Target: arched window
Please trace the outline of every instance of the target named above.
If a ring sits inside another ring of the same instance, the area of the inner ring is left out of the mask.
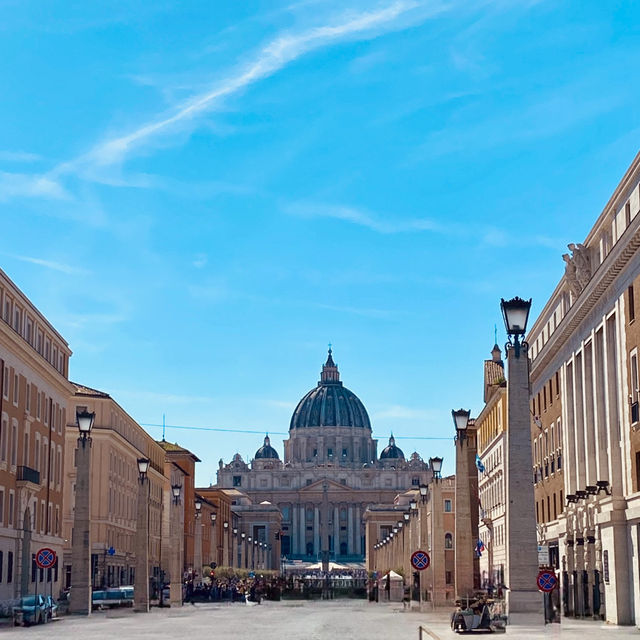
[[[446,533],[445,536],[445,549],[453,549],[453,535],[450,533]]]

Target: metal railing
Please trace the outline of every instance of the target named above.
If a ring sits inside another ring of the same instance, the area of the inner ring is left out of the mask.
[[[27,466],[17,466],[17,481],[26,481],[30,482],[34,484],[40,484],[40,472]]]

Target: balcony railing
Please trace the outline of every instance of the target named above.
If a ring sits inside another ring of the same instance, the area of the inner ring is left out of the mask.
[[[40,472],[27,466],[17,466],[17,481],[27,481],[39,485],[40,483]]]

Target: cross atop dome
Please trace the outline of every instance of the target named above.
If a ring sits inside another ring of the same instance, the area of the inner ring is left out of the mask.
[[[334,362],[332,356],[332,349],[330,343],[328,351],[328,355],[326,363],[323,365],[321,375],[321,384],[334,383],[339,383],[340,381],[339,373],[337,365]]]

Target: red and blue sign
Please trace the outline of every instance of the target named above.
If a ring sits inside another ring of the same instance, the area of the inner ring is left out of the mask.
[[[558,585],[558,580],[554,570],[540,570],[536,580],[537,584],[539,590],[543,592],[548,593],[554,590]]]
[[[37,566],[42,569],[47,569],[52,567],[55,565],[57,558],[56,552],[49,548],[45,547],[38,550],[35,557],[35,561]]]
[[[414,552],[411,556],[411,564],[413,568],[420,571],[425,569],[429,567],[430,561],[430,557],[428,553],[421,550],[419,550]]]

